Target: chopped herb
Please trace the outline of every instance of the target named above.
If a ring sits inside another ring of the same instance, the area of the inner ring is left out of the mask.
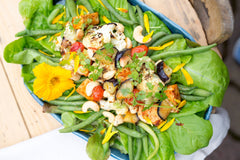
[[[73,24],[77,25],[80,21],[80,18],[75,18],[73,22]]]
[[[146,98],[146,92],[142,91],[141,91],[137,94],[137,98],[135,99],[139,100],[142,100]]]
[[[132,93],[129,88],[121,88],[120,90],[124,97],[125,96],[126,96]]]
[[[113,54],[114,53],[113,46],[114,48],[113,44],[109,43],[105,43],[107,44],[104,44],[104,47],[107,51],[108,52]]]
[[[96,54],[101,55],[103,55],[103,52],[101,50],[97,50],[96,53]]]
[[[132,70],[130,75],[128,75],[128,77],[134,79],[132,80],[138,81],[139,77],[139,73],[135,70]]]
[[[149,90],[153,90],[154,86],[152,83],[148,82],[146,84],[149,89]]]
[[[109,56],[105,56],[105,60],[113,62],[112,61],[112,60]]]

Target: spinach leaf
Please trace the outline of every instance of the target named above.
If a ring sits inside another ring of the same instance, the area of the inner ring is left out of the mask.
[[[50,65],[51,65],[55,66],[59,64],[55,62],[54,61],[52,58],[45,55],[37,51],[36,49],[42,49],[42,46],[36,41],[33,38],[29,37],[23,37],[19,39],[12,42],[5,47],[4,52],[4,58],[8,63],[25,64],[30,64],[36,61],[40,63],[44,62]]]
[[[210,121],[204,119],[197,116],[193,114],[193,115],[186,116],[177,118],[175,122],[167,131],[169,135],[175,151],[178,153],[183,154],[190,154],[201,148],[206,147],[208,144],[213,132],[212,127]],[[177,123],[179,123],[184,124],[178,126]]]
[[[169,34],[171,33],[170,31],[164,23],[155,15],[150,11],[147,11],[143,13],[148,15],[150,30],[150,31],[154,31],[154,34],[158,32],[164,32]]]
[[[35,78],[35,77],[32,70],[36,67],[35,66],[39,64],[38,62],[35,62],[27,65],[23,65],[22,68],[22,74],[21,74],[24,80],[25,86],[26,84],[28,88],[32,91],[33,91],[33,82]]]
[[[110,150],[104,151],[104,148],[102,144],[103,136],[97,132],[89,138],[88,141],[86,149],[88,156],[93,160],[107,160],[110,155]]]
[[[74,125],[76,120],[75,115],[74,113],[70,112],[63,112],[65,113],[61,114],[61,119],[63,123],[64,128],[65,127],[69,127]]]

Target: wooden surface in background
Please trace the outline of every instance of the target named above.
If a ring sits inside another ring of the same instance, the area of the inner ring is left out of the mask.
[[[41,107],[32,97],[28,92],[23,83],[23,80],[21,76],[21,66],[19,65],[6,63],[3,58],[3,51],[5,46],[15,39],[14,34],[24,29],[21,16],[18,11],[18,4],[21,0],[0,0],[0,22],[1,20],[0,29],[0,80],[1,84],[0,95],[0,148],[6,147],[28,139],[42,134],[57,128],[61,125],[49,114],[44,114]],[[197,42],[203,45],[207,44],[206,38],[200,22],[195,11],[194,10],[188,0],[144,0],[148,5],[162,13],[182,27],[186,30],[195,38]]]

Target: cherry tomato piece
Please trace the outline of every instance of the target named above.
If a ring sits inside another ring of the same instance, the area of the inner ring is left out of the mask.
[[[142,45],[132,48],[131,52],[131,56],[133,57],[135,53],[140,53],[145,51],[146,53],[143,55],[146,56],[148,52],[148,47],[145,45]]]
[[[133,104],[132,101],[133,103],[133,98],[126,98],[124,101],[129,105],[133,105]],[[136,94],[140,92],[138,89],[133,89],[134,96],[136,99]],[[143,105],[143,102],[141,101],[137,101],[138,103],[142,103]],[[139,106],[141,105],[137,105],[135,106]]]
[[[71,52],[72,52],[76,51],[80,49],[82,53],[82,51],[83,51],[85,47],[84,46],[81,42],[76,42],[71,46],[70,51]]]
[[[99,101],[103,98],[103,94],[104,90],[103,90],[102,86],[97,86],[93,88],[92,92],[92,96],[94,101]]]

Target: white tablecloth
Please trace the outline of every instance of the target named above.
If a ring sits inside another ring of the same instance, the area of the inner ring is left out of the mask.
[[[71,133],[65,133],[63,134],[58,132],[59,129],[56,130],[52,131],[42,135],[23,142],[17,144],[6,148],[0,149],[0,160],[79,160],[89,160],[89,159],[86,153],[86,144],[88,143],[75,135]],[[213,151],[220,145],[227,134],[228,130],[230,126],[230,122],[228,114],[225,109],[221,108],[217,108],[216,114],[211,114],[210,120],[213,126],[213,136],[210,141],[209,146],[197,151],[191,155],[186,156],[184,155],[176,154],[176,160],[202,160]],[[114,160],[114,158],[110,157],[109,160]]]

